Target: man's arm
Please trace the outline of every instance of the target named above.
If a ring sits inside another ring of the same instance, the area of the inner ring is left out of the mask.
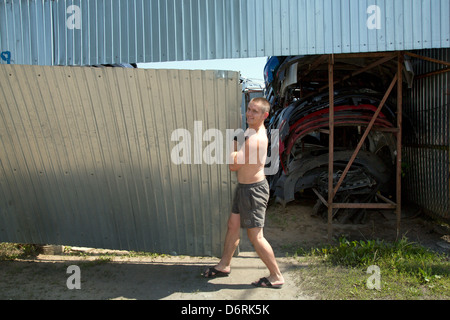
[[[237,141],[234,141],[234,145],[235,151],[231,153],[230,158],[230,162],[229,167],[231,171],[237,171],[245,165],[248,164],[256,164],[257,162],[259,140],[257,135],[250,135],[245,138],[245,142],[238,151],[238,145]]]
[[[230,155],[229,169],[232,171],[238,171],[245,163],[245,154],[247,154],[248,153],[244,151],[249,149],[248,148],[248,140],[250,139],[246,139],[245,143],[243,144],[239,150],[238,149],[238,143],[235,139],[234,144],[234,150]],[[244,159],[244,161],[241,160]]]

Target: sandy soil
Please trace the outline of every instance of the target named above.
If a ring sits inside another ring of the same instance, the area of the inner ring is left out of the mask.
[[[327,243],[327,224],[323,219],[311,216],[313,203],[307,200],[289,205],[285,208],[275,203],[269,206],[265,236],[272,245],[286,280],[285,286],[281,289],[254,288],[250,283],[268,274],[266,268],[255,254],[245,235],[242,238],[239,255],[232,260],[232,274],[227,278],[205,279],[199,276],[205,268],[216,263],[216,258],[175,256],[153,258],[149,257],[137,257],[131,258],[124,252],[117,252],[113,259],[105,262],[100,258],[106,250],[82,248],[77,249],[90,254],[83,257],[67,255],[40,255],[33,259],[0,262],[0,299],[31,299],[82,300],[101,299],[183,300],[307,300],[316,298],[304,294],[298,284],[296,269],[309,267],[292,257],[286,257],[286,253],[298,246],[313,246]],[[418,242],[435,250],[450,253],[450,234],[449,229],[435,224],[413,209],[405,208],[403,212],[401,233],[406,235],[409,240]],[[396,225],[395,214],[389,211],[374,211],[369,214],[367,222],[363,224],[333,224],[334,236],[344,235],[352,239],[368,239],[379,238],[391,240],[396,238]],[[68,289],[67,282],[72,273],[67,273],[67,268],[72,264],[80,267],[81,289]]]

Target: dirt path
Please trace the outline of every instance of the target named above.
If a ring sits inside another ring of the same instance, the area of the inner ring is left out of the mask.
[[[327,238],[327,225],[322,219],[311,216],[312,203],[304,202],[291,205],[285,208],[275,204],[268,209],[268,222],[265,231],[266,237],[272,245],[286,280],[285,286],[281,289],[254,288],[250,283],[268,274],[263,264],[257,257],[247,239],[243,237],[240,248],[240,253],[232,262],[232,274],[227,278],[205,279],[199,276],[205,268],[216,263],[217,258],[189,257],[130,257],[126,255],[118,255],[107,261],[102,260],[103,250],[94,250],[99,256],[89,255],[85,257],[62,255],[39,255],[34,260],[0,261],[0,299],[55,299],[59,300],[86,299],[100,299],[179,300],[297,300],[314,299],[314,296],[305,295],[299,287],[296,270],[307,267],[296,259],[286,257],[286,252],[299,245],[305,246],[323,244]],[[402,223],[402,233],[406,233],[409,239],[442,251],[450,252],[450,237],[448,231],[425,220],[414,217],[417,212],[405,211]],[[334,235],[345,234],[351,238],[366,239],[377,237],[391,240],[395,238],[395,214],[377,212],[370,215],[369,221],[362,225],[334,225]],[[67,273],[67,268],[72,264],[80,267],[81,289],[68,290],[66,283],[72,273]]]
[[[191,300],[273,300],[310,299],[310,297],[304,296],[295,284],[294,270],[303,266],[293,258],[279,258],[280,267],[285,274],[287,284],[281,290],[256,288],[250,283],[268,274],[265,267],[255,253],[247,250],[233,259],[233,270],[231,275],[225,278],[207,279],[202,278],[201,274],[207,266],[215,264],[218,260],[214,258],[190,257],[163,257],[153,258],[118,256],[107,262],[102,262],[98,256],[81,257],[54,255],[40,255],[35,259],[10,262],[0,262],[2,277],[0,281],[0,299],[100,299]],[[81,290],[68,290],[66,282],[73,272],[67,273],[67,268],[71,265],[80,266]]]

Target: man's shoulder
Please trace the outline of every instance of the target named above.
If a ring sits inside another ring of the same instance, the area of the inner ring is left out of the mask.
[[[263,141],[268,141],[268,138],[266,130],[261,130],[258,134],[258,139],[262,140]]]
[[[245,140],[251,140],[248,142],[268,142],[268,139],[266,130],[259,130],[257,131],[253,129],[247,129],[246,135],[245,136]]]

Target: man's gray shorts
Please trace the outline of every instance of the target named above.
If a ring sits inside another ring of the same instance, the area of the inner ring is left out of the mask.
[[[232,206],[232,213],[240,215],[241,228],[247,228],[264,227],[266,209],[268,204],[270,193],[268,182],[265,178],[263,181],[251,184],[241,184],[239,183],[236,189],[234,199]]]

